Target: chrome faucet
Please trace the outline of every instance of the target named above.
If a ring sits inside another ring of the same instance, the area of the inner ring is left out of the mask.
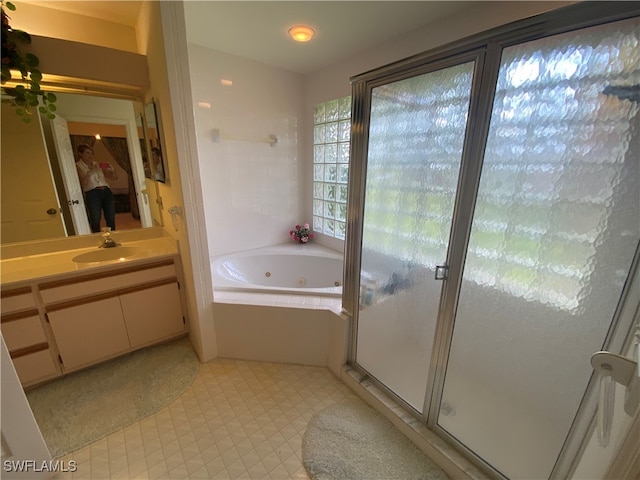
[[[111,236],[110,227],[104,227],[103,230],[104,233],[102,234],[103,240],[99,248],[111,248],[121,245],[115,241]]]

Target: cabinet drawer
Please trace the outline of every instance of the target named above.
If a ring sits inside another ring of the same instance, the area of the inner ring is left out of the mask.
[[[14,366],[22,385],[30,384],[56,376],[60,373],[53,360],[49,349],[45,349],[31,354],[18,357],[13,359]]]
[[[43,329],[39,316],[36,314],[29,316],[9,321],[3,321],[1,325],[2,333],[9,351],[12,352],[23,348],[42,343],[47,343],[47,339]]]
[[[35,308],[35,303],[30,288],[26,288],[13,291],[3,291],[1,296],[0,311],[4,314],[27,309]]]
[[[136,269],[128,272],[97,276],[82,277],[74,279],[70,281],[56,282],[40,286],[40,293],[45,304],[98,294],[107,291],[111,291],[161,279],[176,276],[175,264],[171,263],[155,267]]]

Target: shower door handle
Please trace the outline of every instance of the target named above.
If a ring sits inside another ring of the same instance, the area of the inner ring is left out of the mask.
[[[435,280],[446,280],[448,277],[448,266],[446,265],[437,265],[435,271]]]

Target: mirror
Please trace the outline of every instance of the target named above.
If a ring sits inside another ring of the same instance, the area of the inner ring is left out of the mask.
[[[151,178],[162,183],[166,183],[168,179],[166,166],[163,154],[164,150],[160,134],[161,129],[160,118],[158,107],[152,98],[151,101],[145,105],[145,117],[147,124],[145,131],[148,135],[148,140],[150,156],[149,171]]]
[[[117,178],[110,186],[114,195],[116,211],[116,230],[156,226],[161,225],[155,180],[145,177],[143,154],[146,145],[145,110],[143,102],[70,93],[58,93],[56,119],[41,118],[28,124],[22,123],[12,107],[2,103],[1,144],[1,223],[0,242],[7,243],[37,240],[90,233],[84,199],[75,164],[78,159],[76,148],[79,143],[89,143],[93,150],[95,162],[111,165],[117,172]]]

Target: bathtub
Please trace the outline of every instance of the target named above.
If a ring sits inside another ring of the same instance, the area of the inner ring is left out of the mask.
[[[213,285],[214,290],[306,295],[338,297],[342,296],[343,266],[343,254],[316,244],[301,244],[291,243],[234,253],[214,258],[212,264]]]

